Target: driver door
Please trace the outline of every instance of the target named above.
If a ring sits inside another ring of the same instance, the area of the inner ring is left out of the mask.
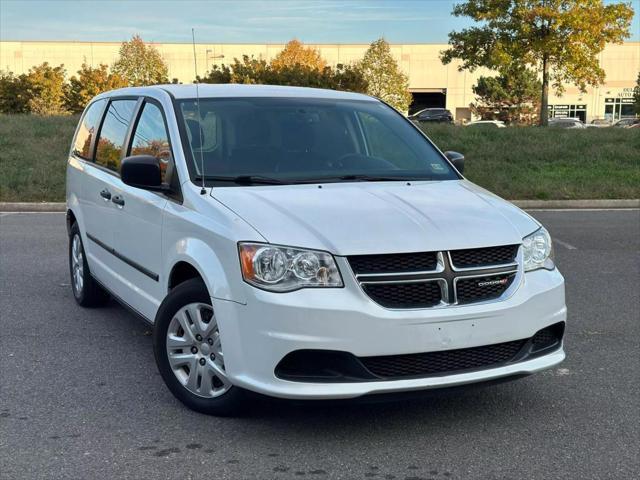
[[[149,320],[153,320],[160,304],[166,293],[167,280],[163,278],[162,245],[162,227],[164,210],[168,201],[174,201],[163,193],[150,191],[125,184],[118,178],[116,195],[120,197],[122,204],[117,207],[119,211],[114,233],[115,248],[124,260],[119,263],[119,273],[122,280],[116,293],[126,302]],[[169,178],[173,173],[173,157],[162,106],[154,100],[144,99],[130,134],[129,146],[125,156],[136,155],[151,155],[160,159],[163,183],[170,183]]]

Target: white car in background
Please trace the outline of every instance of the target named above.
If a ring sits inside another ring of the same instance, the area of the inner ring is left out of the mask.
[[[606,119],[593,119],[590,124],[585,124],[586,127],[591,128],[606,128],[611,126],[612,125],[610,121]]]
[[[506,124],[502,121],[494,120],[479,120],[477,121],[473,121],[466,124],[466,126],[482,126],[500,128],[506,128]]]
[[[579,119],[575,118],[551,118],[548,122],[548,126],[557,128],[576,129],[584,129],[588,127]]]
[[[564,280],[553,262],[551,235],[530,215],[463,178],[463,155],[441,151],[411,122],[382,101],[360,94],[306,88],[234,85],[167,85],[110,91],[94,98],[81,117],[70,151],[67,170],[67,219],[72,292],[79,305],[97,307],[112,296],[153,326],[153,344],[158,369],[171,392],[187,406],[201,412],[223,415],[234,413],[248,402],[247,390],[277,397],[301,399],[340,399],[372,394],[439,388],[516,378],[556,366],[564,359],[563,338],[566,315]]]

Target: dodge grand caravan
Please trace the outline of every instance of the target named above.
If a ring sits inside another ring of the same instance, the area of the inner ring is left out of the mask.
[[[463,178],[463,155],[440,151],[418,128],[384,102],[359,94],[304,88],[236,85],[173,85],[118,90],[99,95],[87,106],[75,133],[67,168],[67,215],[71,284],[76,302],[92,308],[113,297],[154,325],[153,343],[158,369],[171,392],[191,409],[213,414],[231,414],[247,401],[247,391],[292,399],[341,399],[373,394],[429,389],[518,377],[555,366],[564,359],[563,337],[566,314],[563,278],[553,263],[551,237],[539,223],[521,210]]]

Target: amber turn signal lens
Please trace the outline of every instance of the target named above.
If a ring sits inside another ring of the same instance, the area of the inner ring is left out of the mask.
[[[250,280],[255,278],[255,273],[253,265],[253,258],[257,249],[256,247],[247,246],[243,246],[240,251],[240,256],[242,272],[243,276],[246,280]]]

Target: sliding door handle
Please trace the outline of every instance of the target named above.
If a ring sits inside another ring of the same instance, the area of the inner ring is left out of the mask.
[[[124,198],[118,195],[114,197],[113,196],[112,202],[121,207],[123,207],[125,204]]]
[[[107,201],[111,199],[111,194],[107,189],[103,189],[100,193],[100,196]]]

